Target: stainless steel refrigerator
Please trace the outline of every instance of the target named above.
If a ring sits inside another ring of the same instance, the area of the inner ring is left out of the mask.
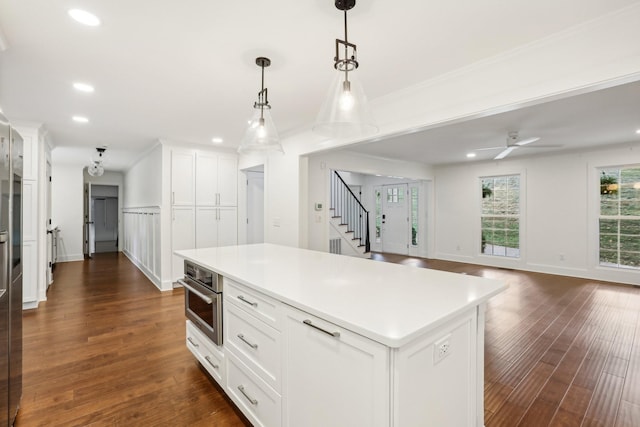
[[[11,127],[5,117],[0,114],[0,426],[13,425],[19,407],[22,390],[22,192],[23,156],[23,141],[19,134]]]

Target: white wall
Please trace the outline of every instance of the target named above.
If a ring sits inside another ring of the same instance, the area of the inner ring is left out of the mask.
[[[81,260],[84,258],[83,249],[83,166],[59,164],[53,163],[52,168],[52,224],[60,228],[58,246],[58,262]]]
[[[166,166],[170,158],[162,144],[158,142],[144,155],[125,172],[123,181],[124,193],[123,209],[150,208],[158,209],[160,213],[160,235],[159,242],[154,241],[152,245],[156,251],[160,250],[160,268],[151,272],[137,261],[134,254],[125,253],[160,290],[168,290],[172,288],[170,277],[171,271],[170,235],[170,207],[164,206],[169,202],[163,199],[163,188],[170,185],[170,165]],[[146,247],[150,242],[136,242],[136,247],[142,246]],[[124,238],[131,238],[125,235]]]
[[[598,267],[598,213],[599,181],[597,167],[640,164],[640,143],[635,142],[612,148],[556,155],[549,155],[519,160],[515,158],[494,162],[472,163],[436,168],[435,205],[435,220],[436,258],[495,266],[636,284],[640,283],[640,272]],[[480,209],[481,197],[479,177],[521,173],[521,259],[512,259],[480,255]]]
[[[162,145],[157,144],[143,157],[126,171],[123,178],[124,188],[124,200],[123,207],[128,208],[159,206],[162,204]]]

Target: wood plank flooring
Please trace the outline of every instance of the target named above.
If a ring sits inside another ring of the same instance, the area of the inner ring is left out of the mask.
[[[48,301],[24,315],[24,393],[16,426],[246,426],[250,425],[205,374],[184,345],[183,290],[160,293],[122,254],[97,254],[93,260],[58,264],[55,273],[55,282],[48,294]],[[640,426],[640,288],[558,276],[505,270],[466,264],[375,254],[373,259],[501,279],[509,283],[509,289],[490,301],[487,311],[485,363],[485,426]]]

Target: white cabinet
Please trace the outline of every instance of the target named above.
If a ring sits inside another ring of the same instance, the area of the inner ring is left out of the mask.
[[[212,153],[199,153],[196,154],[196,205],[201,206],[237,206],[237,184],[238,180],[237,159],[232,156],[220,155]]]
[[[23,241],[23,265],[31,267],[23,269],[23,308],[34,308],[37,304],[38,300],[37,289],[37,282],[36,278],[37,270],[31,266],[36,266],[37,256],[37,245],[35,241]]]
[[[228,353],[227,380],[227,386],[226,391],[229,396],[249,420],[254,427],[276,427],[282,425],[282,400],[281,396],[271,389],[266,383],[256,376],[238,359],[232,353]]]
[[[287,307],[285,314],[285,350],[283,362],[286,367],[286,379],[285,386],[286,406],[283,411],[283,425],[289,427],[303,426],[310,427],[389,426],[390,409],[389,404],[390,377],[389,366],[389,348],[301,311]]]
[[[195,248],[195,208],[191,207],[172,207],[172,250],[191,249]],[[183,277],[183,259],[172,253],[173,275],[174,280]]]
[[[195,225],[197,232],[196,237],[195,248],[200,248],[220,246],[227,246],[237,244],[237,208],[233,207],[222,208],[206,207],[196,207],[196,214]]]
[[[237,159],[236,155],[203,150],[171,149],[171,179],[172,233],[171,250],[173,258],[171,276],[174,281],[183,276],[183,265],[181,260],[172,253],[176,250],[235,245],[238,241],[237,194],[238,171],[237,166]],[[190,214],[183,209],[191,209]]]
[[[174,151],[171,152],[171,205],[193,205],[195,194],[195,176],[194,172],[195,168],[194,155],[192,152]]]
[[[186,343],[187,347],[207,371],[218,383],[221,387],[225,388],[226,376],[226,364],[223,350],[214,344],[187,319],[186,326]]]
[[[224,278],[224,318],[223,316],[225,350],[228,358],[227,385],[226,392],[252,423],[256,426],[281,426],[282,412],[282,336],[278,319],[282,304],[266,296],[250,290],[234,281]]]

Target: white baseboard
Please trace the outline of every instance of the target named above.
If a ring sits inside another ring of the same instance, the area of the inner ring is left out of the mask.
[[[66,262],[83,261],[84,259],[84,254],[72,254],[70,255],[65,255],[59,256],[57,260],[56,259],[56,263],[61,262]]]

